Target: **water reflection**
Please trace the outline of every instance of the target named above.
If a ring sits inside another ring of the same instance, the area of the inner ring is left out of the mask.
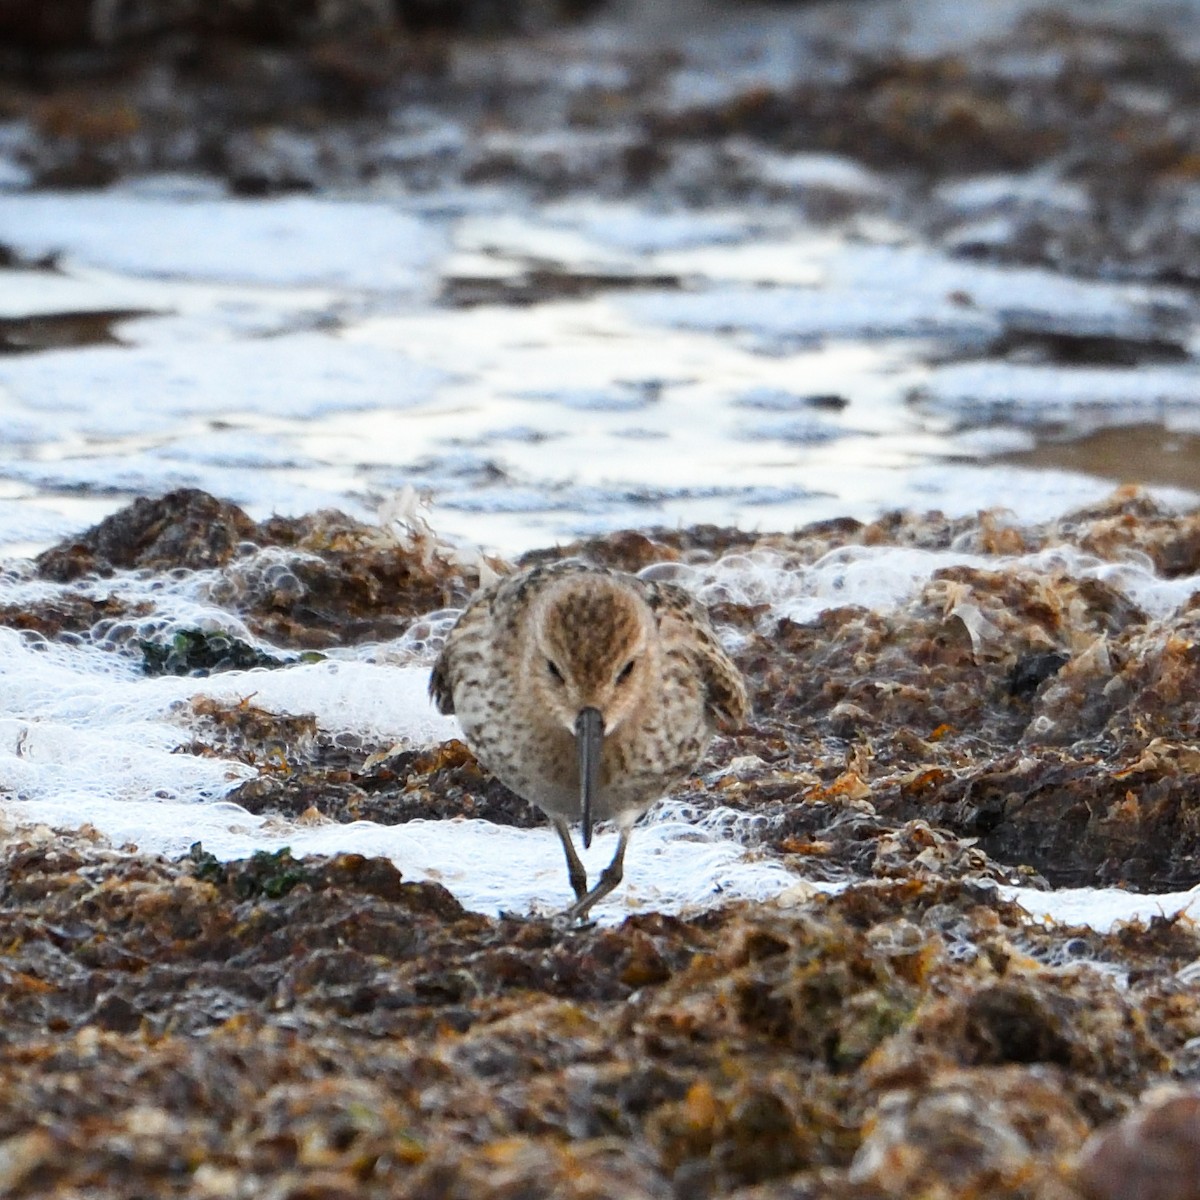
[[[901,506],[958,510],[1006,504],[1033,520],[1049,502],[1095,499],[1114,476],[1099,440],[1064,439],[1064,433],[1151,422],[1165,411],[1185,425],[1200,398],[1200,375],[1191,357],[1191,301],[1173,289],[1069,279],[1047,271],[949,259],[878,217],[817,229],[784,207],[685,212],[594,202],[535,207],[514,197],[507,213],[399,213],[396,204],[313,199],[264,213],[262,203],[187,199],[145,188],[134,197],[58,196],[8,206],[30,254],[55,248],[48,217],[67,222],[57,267],[6,271],[5,320],[95,334],[92,346],[44,344],[38,352],[1,357],[0,543],[30,542],[29,527],[53,532],[81,510],[97,516],[131,493],[197,485],[246,505],[255,516],[335,505],[362,516],[409,483],[431,494],[444,532],[510,552],[607,528],[704,522],[771,528]],[[134,204],[161,238],[172,216],[200,217],[230,234],[231,248],[173,246],[170,279],[161,278],[97,216]],[[1143,481],[1196,488],[1185,451],[1167,451],[1178,470],[1150,451],[1121,465]],[[319,242],[340,220],[364,221],[372,236],[355,251],[340,243],[325,262]],[[300,263],[280,261],[268,235],[275,219],[285,246],[305,245]],[[379,261],[390,240],[405,247],[399,263]],[[58,496],[79,497],[68,518]]]

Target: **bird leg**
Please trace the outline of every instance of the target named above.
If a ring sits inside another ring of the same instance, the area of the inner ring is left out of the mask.
[[[584,895],[580,896],[577,888],[577,902],[565,911],[563,915],[568,921],[584,921],[592,907],[616,888],[623,878],[623,861],[630,834],[629,828],[622,828],[619,833],[619,839],[615,854],[608,867],[604,869],[596,885]]]
[[[582,901],[587,893],[588,886],[586,870],[573,844],[567,821],[562,816],[552,816],[551,821],[562,843],[567,862],[570,882],[578,901]]]

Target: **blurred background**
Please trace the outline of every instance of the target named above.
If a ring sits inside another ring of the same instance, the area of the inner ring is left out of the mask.
[[[87,525],[135,495],[197,485],[264,516],[332,506],[369,516],[409,485],[433,505],[438,530],[508,553],[607,529],[707,522],[765,529],[905,507],[959,514],[999,506],[1017,522],[1047,519],[1132,481],[1184,506],[1200,491],[1200,402],[1196,293],[1200,264],[1200,5],[1190,3],[874,0],[812,3],[429,0],[0,0],[0,548],[26,554]]]

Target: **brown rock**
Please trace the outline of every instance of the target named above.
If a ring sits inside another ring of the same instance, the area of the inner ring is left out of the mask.
[[[879,1186],[888,1197],[1030,1195],[1023,1189],[1037,1164],[1075,1148],[1087,1129],[1085,1123],[1059,1087],[1053,1073],[1037,1069],[1008,1068],[999,1072],[950,1071],[932,1080],[927,1087],[886,1092],[867,1121],[865,1135],[848,1173],[851,1182]]]
[[[201,569],[224,565],[233,557],[238,543],[252,536],[258,527],[238,506],[224,502],[196,489],[180,489],[155,500],[140,498],[72,541],[63,543],[41,554],[36,561],[40,575],[63,583],[89,573],[110,574],[114,569],[139,567],[155,569],[187,568]]]
[[[1082,1150],[1078,1165],[1078,1187],[1091,1200],[1200,1200],[1200,1091],[1180,1091],[1170,1087],[1152,1090],[1140,1107],[1122,1120],[1097,1132]]]

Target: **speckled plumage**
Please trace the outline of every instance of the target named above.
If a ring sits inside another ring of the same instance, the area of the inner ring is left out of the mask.
[[[476,592],[452,630],[431,674],[430,693],[441,712],[457,714],[466,739],[483,765],[509,787],[545,810],[562,840],[577,901],[567,915],[580,918],[620,881],[629,828],[660,796],[697,766],[716,727],[743,722],[747,712],[746,692],[739,673],[718,642],[703,608],[682,588],[569,560],[507,576]],[[580,763],[575,733],[577,714],[591,706],[603,717],[604,732],[593,816],[616,822],[621,834],[614,860],[590,893],[567,824],[580,818]]]

